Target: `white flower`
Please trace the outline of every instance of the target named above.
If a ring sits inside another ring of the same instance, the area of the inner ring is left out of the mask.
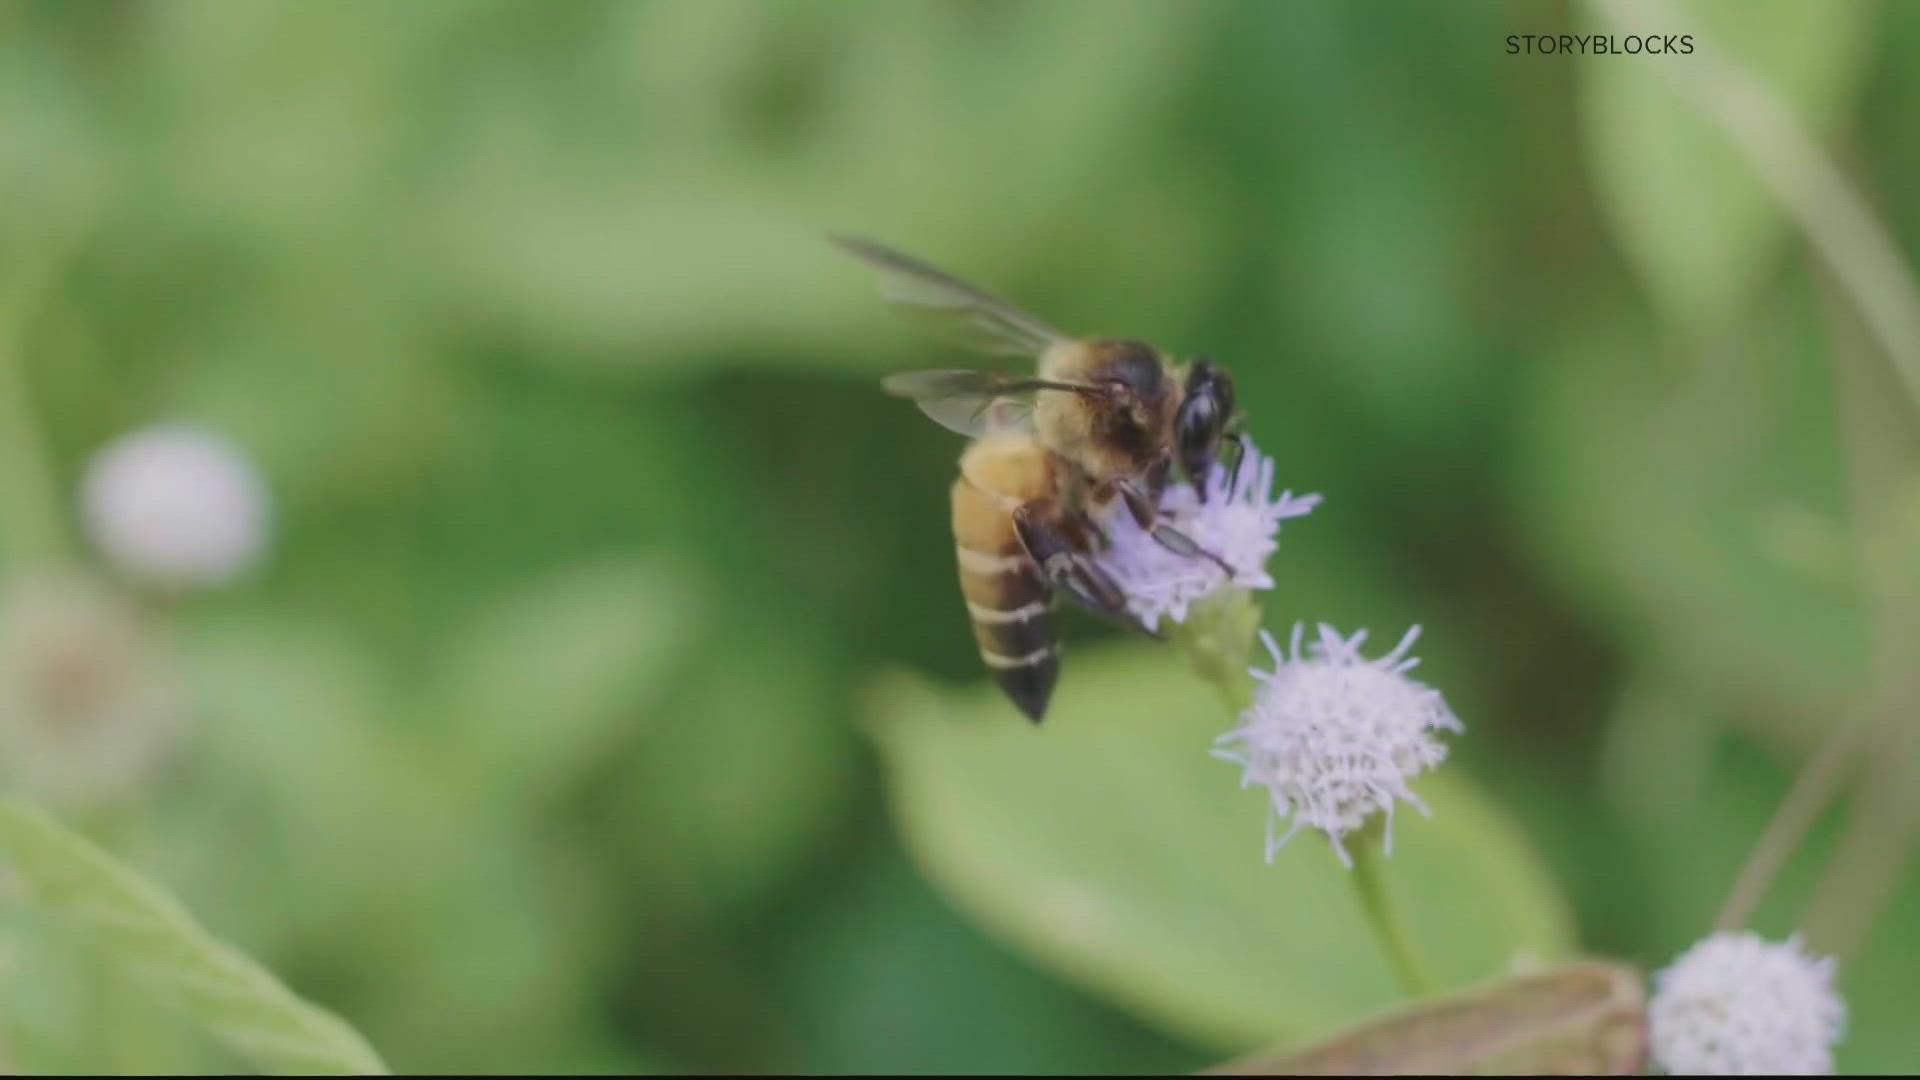
[[[1218,739],[1214,756],[1243,766],[1242,787],[1258,784],[1269,790],[1270,806],[1266,851],[1268,861],[1304,824],[1325,832],[1343,863],[1353,865],[1341,839],[1377,812],[1385,814],[1385,848],[1390,853],[1395,800],[1407,802],[1425,815],[1428,807],[1408,788],[1408,780],[1443,761],[1447,751],[1435,734],[1465,730],[1438,692],[1405,676],[1419,661],[1405,656],[1420,632],[1414,626],[1388,655],[1369,661],[1359,653],[1366,631],[1344,639],[1332,628],[1321,623],[1318,640],[1303,652],[1301,625],[1295,624],[1288,657],[1265,630],[1260,634],[1275,662],[1274,672],[1251,671],[1262,684],[1253,705],[1241,714],[1238,726]],[[1284,834],[1275,836],[1277,821],[1292,816],[1292,824]]]
[[[1654,978],[1655,991],[1648,1007],[1650,1054],[1656,1066],[1667,1073],[1689,1075],[1820,1075],[1833,1073],[1832,1048],[1842,1035],[1846,1007],[1833,988],[1834,960],[1805,953],[1798,934],[1779,944],[1769,943],[1750,931],[1717,933],[1694,945]]]
[[[170,660],[143,629],[131,607],[97,580],[61,574],[17,579],[0,596],[0,775],[8,784],[61,803],[93,803],[122,795],[146,778],[177,741],[182,713]]]
[[[83,515],[91,539],[113,565],[132,578],[161,586],[213,585],[228,581],[251,567],[263,553],[268,529],[268,498],[264,482],[244,455],[221,437],[193,428],[165,425],[126,436],[104,449],[89,465],[81,492]]]
[[[1207,479],[1207,499],[1203,503],[1190,485],[1169,485],[1162,495],[1160,509],[1169,524],[1235,569],[1231,584],[1248,589],[1271,589],[1275,583],[1264,567],[1277,548],[1281,521],[1309,514],[1322,499],[1316,494],[1296,497],[1289,489],[1275,499],[1271,493],[1275,475],[1274,460],[1259,453],[1250,440],[1244,440],[1244,456],[1236,476],[1230,477],[1228,467],[1216,463]],[[1109,545],[1098,561],[1127,595],[1130,610],[1148,626],[1157,625],[1163,616],[1184,623],[1190,606],[1228,583],[1226,573],[1211,558],[1175,554],[1153,538],[1123,510],[1115,515],[1109,530]]]

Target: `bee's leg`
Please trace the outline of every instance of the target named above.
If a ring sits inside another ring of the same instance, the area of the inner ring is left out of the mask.
[[[1238,475],[1247,455],[1247,444],[1244,432],[1245,414],[1236,412],[1230,421],[1223,438],[1234,445],[1234,460],[1228,476],[1227,490],[1231,492],[1237,483]]]
[[[1165,491],[1173,469],[1173,456],[1169,454],[1161,457],[1156,463],[1145,471],[1143,481],[1140,486],[1147,497],[1146,504],[1149,509],[1157,507],[1160,499]]]
[[[1208,551],[1170,524],[1159,514],[1157,500],[1140,484],[1130,479],[1119,479],[1111,482],[1122,498],[1135,521],[1157,542],[1169,550],[1184,557],[1202,557],[1213,561],[1231,578],[1236,571],[1219,556]]]
[[[1152,531],[1160,521],[1157,500],[1145,486],[1128,479],[1110,481],[1112,487],[1122,498],[1126,507],[1136,522],[1143,530]]]
[[[1090,611],[1118,624],[1159,637],[1154,628],[1144,625],[1128,611],[1125,591],[1087,554],[1084,534],[1077,539],[1068,530],[1081,531],[1076,524],[1061,520],[1057,503],[1050,499],[1037,499],[1014,509],[1012,516],[1020,540],[1047,580]]]

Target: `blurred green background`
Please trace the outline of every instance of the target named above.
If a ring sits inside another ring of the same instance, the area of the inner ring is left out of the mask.
[[[1585,11],[1557,4],[810,2],[10,3],[0,4],[0,485],[0,573],[26,579],[65,555],[95,566],[72,506],[89,455],[126,430],[187,419],[246,447],[272,486],[276,535],[263,571],[236,586],[144,601],[178,658],[192,708],[173,755],[130,799],[59,809],[307,996],[341,1012],[401,1070],[1142,1071],[1195,1068],[1254,1046],[1305,1039],[1394,1000],[1388,967],[1346,909],[1340,868],[1316,837],[1260,861],[1261,802],[1205,751],[1229,719],[1177,660],[1076,618],[1057,711],[1036,732],[983,686],[953,577],[945,495],[960,441],[877,389],[883,372],[964,359],[883,308],[869,276],[821,241],[827,229],[868,233],[975,279],[1070,330],[1134,335],[1227,363],[1282,484],[1327,500],[1284,532],[1267,625],[1326,619],[1387,645],[1420,622],[1422,669],[1468,725],[1431,790],[1434,820],[1402,819],[1393,885],[1449,985],[1584,951],[1658,968],[1706,930],[1772,808],[1823,735],[1887,690],[1915,642],[1899,585],[1916,561],[1912,407],[1850,306],[1737,155],[1656,80],[1657,57],[1509,55],[1507,34],[1591,31]],[[1832,152],[1907,253],[1920,238],[1920,7],[1847,3],[1688,7],[1714,52],[1760,74]],[[1910,1070],[1920,1058],[1920,883],[1905,868],[1908,807],[1903,799],[1838,804],[1754,920],[1761,931],[1854,927],[1840,982],[1854,1013],[1841,1068]],[[35,915],[0,907],[0,1060],[25,1070],[243,1068]],[[1899,721],[1873,731],[1885,791],[1913,789]]]

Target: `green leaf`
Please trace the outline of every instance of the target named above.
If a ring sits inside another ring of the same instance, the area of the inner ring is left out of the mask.
[[[1736,146],[1658,68],[1696,64],[1695,56],[1641,55],[1575,57],[1588,154],[1599,198],[1625,253],[1656,305],[1669,317],[1689,326],[1722,322],[1774,271],[1789,230],[1780,208]],[[1806,4],[1785,0],[1718,0],[1687,4],[1682,10],[1696,30],[1695,50],[1738,65],[1767,85],[1815,134],[1834,128],[1861,78],[1869,28],[1864,4]],[[1583,29],[1617,34],[1678,31],[1678,26],[1625,28],[1591,18]]]
[[[0,851],[25,882],[31,903],[62,920],[144,987],[175,1004],[218,1039],[268,1070],[283,1073],[385,1074],[386,1066],[366,1040],[340,1018],[300,999],[260,965],[209,935],[178,902],[83,838],[67,830],[37,808],[12,800],[0,801]]]
[[[871,728],[884,758],[895,817],[918,864],[953,903],[1016,950],[1171,1030],[1230,1051],[1295,1042],[1374,1012],[1398,999],[1389,963],[1363,921],[1348,875],[1319,836],[1304,832],[1268,865],[1262,858],[1265,800],[1239,788],[1235,770],[1209,756],[1210,742],[1228,723],[1213,695],[1172,649],[1120,646],[1074,653],[1045,724],[1032,728],[989,687],[945,694],[905,676],[885,680],[873,691]],[[1443,987],[1462,986],[1501,973],[1518,958],[1552,959],[1570,952],[1574,935],[1561,896],[1510,821],[1458,774],[1442,770],[1415,783],[1434,815],[1400,814],[1384,875],[1424,962]]]

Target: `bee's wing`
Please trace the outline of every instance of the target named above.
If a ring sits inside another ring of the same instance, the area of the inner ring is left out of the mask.
[[[1066,336],[1036,317],[1003,300],[930,265],[874,241],[858,237],[833,234],[827,238],[838,247],[882,273],[882,295],[896,303],[956,321],[976,337],[976,344],[993,353],[1037,357]]]
[[[1032,377],[991,372],[949,369],[904,372],[885,377],[882,388],[893,395],[912,399],[926,415],[947,429],[972,437],[1003,431],[1032,431],[1032,408],[1037,394],[1045,390],[1099,395],[1105,392],[1095,385],[1042,380]]]

